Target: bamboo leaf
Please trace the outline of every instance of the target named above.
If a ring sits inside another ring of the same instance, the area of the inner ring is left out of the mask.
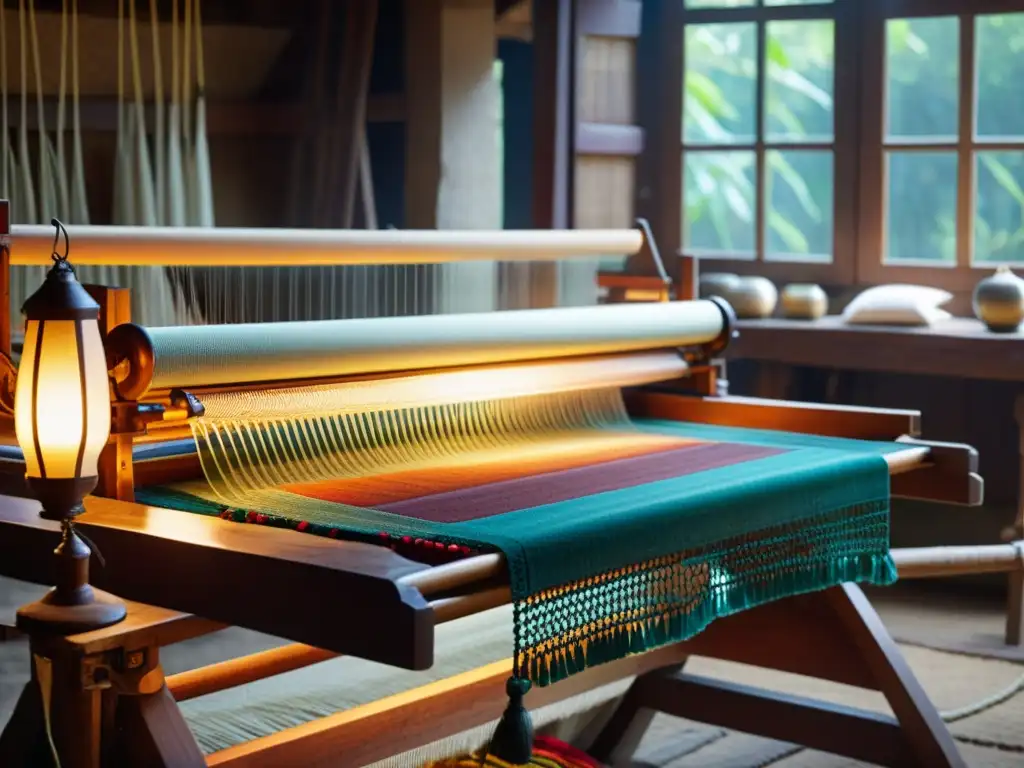
[[[767,212],[767,224],[779,237],[785,244],[790,253],[801,254],[809,253],[809,243],[801,231],[773,208]]]
[[[994,155],[987,153],[979,153],[978,156],[982,162],[1002,189],[1015,199],[1018,205],[1024,206],[1024,191],[1017,182],[1012,172],[1008,169]]]

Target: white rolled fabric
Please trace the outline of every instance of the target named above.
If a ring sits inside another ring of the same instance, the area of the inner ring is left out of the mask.
[[[588,307],[507,311],[473,314],[392,317],[293,323],[277,323],[153,328],[146,331],[153,348],[153,371],[145,390],[237,385],[418,370],[696,346],[717,340],[725,330],[726,320],[721,308],[712,301],[699,300],[644,304],[617,304]]]

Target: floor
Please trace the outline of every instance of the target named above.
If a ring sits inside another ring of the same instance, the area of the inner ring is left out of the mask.
[[[898,587],[868,592],[888,628],[901,645],[908,662],[941,712],[969,707],[1011,687],[1021,688],[1012,698],[949,725],[965,759],[972,768],[1024,768],[1024,648],[1009,648],[1002,643],[1004,615],[1001,601],[952,595],[943,590]],[[660,715],[653,722],[631,763],[624,764],[623,768],[848,768],[867,764],[761,738]],[[881,695],[844,686],[707,659],[693,659],[687,666],[688,672],[731,679],[749,684],[880,711],[888,711]]]
[[[956,597],[944,591],[893,588],[873,593],[872,599],[893,635],[901,642],[908,662],[940,710],[947,711],[965,707],[993,696],[1024,678],[1024,649],[1008,649],[1002,643],[1002,604],[978,598]],[[803,768],[849,768],[863,764],[778,742],[658,715],[633,758],[621,764],[621,768]],[[1024,690],[1010,698],[949,726],[971,768],[1024,768]],[[883,711],[887,708],[880,695],[848,687],[700,658],[690,660],[687,671]],[[162,655],[168,673],[222,659],[228,646],[235,653],[256,651],[270,642],[261,636],[220,633],[169,649]],[[6,721],[27,675],[26,650],[22,641],[0,642],[0,723]],[[37,588],[3,590],[8,605],[34,596]],[[5,622],[4,606],[0,604],[0,623]]]

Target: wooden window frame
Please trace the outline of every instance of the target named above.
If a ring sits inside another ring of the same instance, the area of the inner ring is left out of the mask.
[[[1019,0],[865,0],[864,51],[879,51],[878,55],[862,56],[862,127],[860,210],[860,242],[857,258],[857,278],[860,283],[907,283],[926,284],[956,293],[969,293],[980,279],[994,271],[996,264],[977,266],[970,264],[973,247],[975,179],[975,150],[1024,150],[1024,143],[978,141],[974,132],[976,65],[975,46],[976,16],[997,13],[1024,12],[1024,3]],[[913,140],[885,143],[886,72],[885,68],[886,24],[889,19],[942,16],[959,16],[959,39],[958,139],[954,142],[929,144]],[[901,149],[908,151],[957,151],[956,262],[947,266],[935,264],[883,264],[886,211],[887,207],[886,148]]]
[[[860,0],[846,0],[797,6],[684,9],[682,0],[667,0],[658,27],[644,44],[657,48],[657,70],[645,73],[648,78],[657,78],[658,88],[646,89],[648,99],[656,99],[656,106],[640,110],[656,122],[646,122],[657,163],[649,163],[638,191],[638,210],[654,219],[656,235],[664,253],[673,251],[682,256],[698,255],[701,270],[762,275],[778,282],[810,281],[831,284],[852,282],[855,274],[856,246],[855,212],[857,199],[858,153],[858,121],[854,118],[859,102],[857,54],[859,29],[853,11]],[[682,131],[685,47],[685,26],[692,23],[757,22],[756,142],[733,146],[695,145],[694,151],[755,151],[757,160],[755,191],[755,258],[708,256],[690,253],[682,247],[684,146]],[[833,19],[835,26],[834,88],[834,133],[832,142],[764,142],[764,49],[768,22],[814,20]],[[765,216],[767,204],[764,160],[767,150],[831,149],[833,156],[833,252],[831,262],[764,259]]]

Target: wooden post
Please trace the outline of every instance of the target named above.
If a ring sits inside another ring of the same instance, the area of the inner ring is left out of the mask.
[[[494,73],[496,54],[494,3],[490,0],[406,0],[406,92],[407,96],[405,194],[405,224],[406,228],[443,229],[500,229],[502,225],[502,189],[498,131],[500,91]],[[496,265],[484,262],[412,268],[430,284],[423,289],[435,312],[488,311],[496,307]]]
[[[131,434],[126,434],[123,422],[124,411],[115,400],[112,410],[112,424],[111,437],[101,453],[98,462],[98,481],[95,493],[101,496],[126,501],[134,501],[134,485],[132,456],[133,438]],[[85,285],[86,290],[100,306],[99,322],[101,335],[103,339],[117,326],[131,321],[130,302],[130,293],[127,289],[93,285]]]
[[[0,353],[10,359],[12,354],[11,312],[10,298],[10,203],[6,200],[0,200]]]
[[[1024,570],[1019,569],[1009,574],[1008,591],[1008,598],[1005,640],[1007,645],[1020,645],[1024,640]],[[1017,510],[1010,539],[1024,540],[1024,393],[1020,393],[1015,400],[1015,418],[1018,426],[1019,442],[1019,488],[1017,500]]]

